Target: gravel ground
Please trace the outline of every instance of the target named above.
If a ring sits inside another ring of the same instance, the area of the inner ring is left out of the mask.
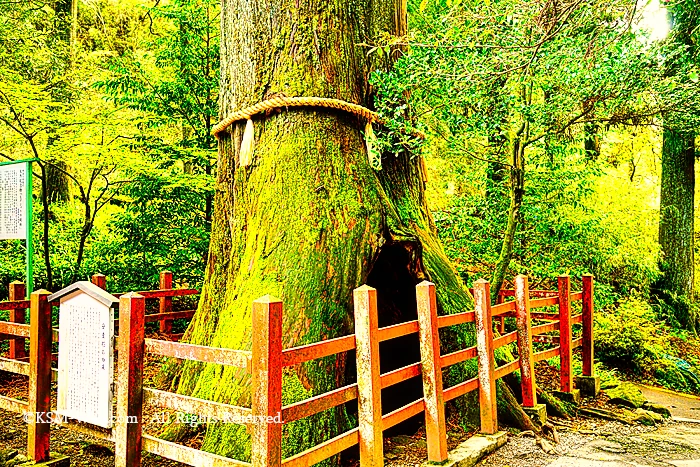
[[[496,452],[482,460],[478,465],[493,467],[543,467],[557,459],[581,448],[588,443],[598,438],[607,438],[615,436],[627,437],[655,431],[656,427],[649,427],[638,425],[626,425],[616,422],[577,419],[568,427],[557,427],[560,439],[558,444],[553,445],[557,454],[548,454],[535,444],[535,438],[513,434],[509,435],[507,444]],[[561,419],[551,418],[553,422],[564,423]]]

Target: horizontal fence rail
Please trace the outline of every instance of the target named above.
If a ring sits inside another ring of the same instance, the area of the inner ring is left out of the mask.
[[[115,443],[115,467],[140,465],[142,452],[148,452],[189,465],[272,466],[309,466],[329,458],[353,446],[359,445],[361,467],[383,466],[383,432],[413,416],[424,413],[429,461],[441,463],[447,459],[445,402],[478,390],[482,433],[495,433],[498,429],[495,391],[497,379],[520,370],[523,407],[536,406],[534,364],[538,361],[560,357],[560,389],[568,393],[573,389],[572,349],[582,347],[583,375],[593,376],[593,276],[583,276],[583,291],[571,293],[569,276],[560,276],[557,290],[529,290],[527,276],[515,277],[515,289],[500,291],[496,305],[491,304],[490,283],[479,279],[474,285],[475,309],[439,317],[435,286],[426,281],[416,286],[417,320],[379,328],[378,321],[377,290],[364,285],[354,291],[355,334],[284,349],[282,345],[283,303],[269,295],[252,303],[252,350],[227,349],[145,338],[145,323],[159,321],[161,332],[172,334],[172,319],[192,318],[193,310],[177,311],[172,310],[172,297],[198,294],[195,289],[172,289],[172,273],[161,273],[159,290],[119,294],[119,317],[114,323],[119,326],[116,409],[117,420],[139,420],[139,424],[116,422],[111,430],[71,421],[60,422],[61,426]],[[52,303],[47,302],[48,291],[37,291],[27,300],[11,300],[0,304],[0,310],[15,310],[8,322],[0,322],[0,338],[14,343],[7,358],[0,358],[0,370],[30,377],[28,402],[0,396],[0,409],[16,412],[50,412],[50,385],[57,372],[51,369],[51,342],[58,340],[58,332],[50,327]],[[252,406],[244,407],[143,387],[144,354],[237,367],[251,374]],[[207,419],[222,420],[248,426],[252,441],[250,463],[228,458],[142,434],[142,410],[148,406],[183,412]],[[287,405],[282,404],[282,369],[354,351],[357,359],[357,382]],[[282,459],[282,425],[355,401],[358,407],[358,426],[290,457]],[[410,335],[417,335],[420,347],[420,361],[381,374],[379,343]],[[381,390],[417,377],[422,379],[423,396],[388,413],[382,411]],[[468,323],[475,328],[476,345],[441,354],[439,330]],[[32,422],[28,424],[28,454],[36,461],[44,460],[48,457],[50,423]],[[444,369],[476,359],[476,377],[443,388]],[[509,345],[518,358],[495,367],[495,353]],[[159,299],[159,313],[145,314],[145,300]],[[10,298],[24,297],[23,283],[12,283]],[[515,330],[505,333],[504,319],[514,319]],[[104,289],[105,277],[96,274],[91,281]],[[572,303],[581,301],[582,314],[572,315]],[[581,324],[582,336],[573,339],[573,328]],[[278,423],[260,423],[261,418],[279,417]],[[533,343],[551,347],[533,352]],[[29,310],[30,324],[25,324],[25,310]],[[29,356],[23,353],[28,340]]]

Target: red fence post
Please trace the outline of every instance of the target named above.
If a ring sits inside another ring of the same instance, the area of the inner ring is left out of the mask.
[[[475,314],[477,337],[478,365],[481,430],[482,434],[494,434],[498,431],[496,387],[491,307],[490,286],[487,281],[481,279],[474,282]]]
[[[32,293],[30,299],[30,366],[28,404],[28,456],[36,462],[42,462],[49,459],[50,432],[50,423],[47,419],[47,415],[50,411],[52,332],[51,322],[52,308],[47,299],[50,294],[47,290],[40,290]]]
[[[517,339],[521,374],[522,402],[523,407],[533,407],[537,404],[536,399],[536,394],[532,338],[530,309],[529,286],[527,276],[519,275],[515,279],[515,299],[516,305]]]
[[[594,302],[593,275],[584,275],[582,278],[582,326],[583,330],[582,334],[582,371],[583,375],[575,377],[575,384],[578,390],[585,395],[595,397],[600,392],[600,378],[595,375],[594,362],[594,337],[593,333],[594,319]]]
[[[98,273],[99,274],[94,274],[91,278],[91,282],[98,287],[99,287],[104,290],[106,290],[106,276]]]
[[[115,467],[141,466],[142,435],[143,377],[144,343],[145,306],[145,298],[141,295],[132,292],[121,296],[119,306],[119,337],[118,341],[117,396],[116,417],[114,429],[115,447]]]
[[[569,393],[573,392],[572,357],[572,329],[570,299],[570,279],[568,275],[563,275],[558,277],[559,313],[560,356],[560,392]]]
[[[26,358],[25,339],[23,338],[14,338],[9,341],[9,358],[14,359]],[[26,295],[26,288],[24,283],[17,281],[13,281],[9,287],[9,300],[12,301],[24,300]],[[9,321],[16,323],[25,324],[26,316],[26,312],[24,308],[18,308],[9,311]]]
[[[522,400],[523,410],[532,418],[537,420],[540,424],[544,424],[547,419],[546,405],[537,403],[533,352],[530,304],[530,295],[528,279],[526,275],[518,275],[515,279],[515,291],[517,341],[521,378]]]
[[[282,409],[282,333],[283,305],[281,301],[267,294],[266,296],[254,301],[252,308],[252,331],[253,335],[252,354],[252,414],[254,418],[252,441],[251,463],[253,467],[280,467],[282,459],[281,449],[282,435],[281,413]]]
[[[160,278],[159,287],[161,290],[172,289],[173,280],[173,274],[169,271],[164,271],[160,273]],[[172,297],[160,297],[160,313],[168,313],[172,312]],[[169,319],[160,321],[160,333],[171,334],[172,332],[172,326],[173,320]]]
[[[383,432],[379,349],[377,299],[377,290],[371,287],[364,285],[354,290],[354,310],[356,345],[358,400],[359,438],[360,452],[360,467],[380,467],[384,465],[383,448]]]
[[[594,312],[593,279],[593,275],[584,275],[582,278],[582,324],[583,330],[582,335],[583,339],[582,346],[582,371],[584,376],[594,376],[594,357],[593,316]]]
[[[416,286],[416,291],[423,384],[423,389],[425,404],[426,434],[429,461],[441,463],[447,460],[447,442],[441,361],[435,286],[426,280]]]

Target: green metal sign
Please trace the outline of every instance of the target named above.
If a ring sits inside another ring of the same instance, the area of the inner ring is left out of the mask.
[[[4,162],[0,163],[0,205],[2,209],[0,221],[0,239],[26,239],[26,284],[27,298],[33,291],[33,182],[32,163],[38,159],[26,159],[24,160]],[[10,166],[17,166],[15,170],[11,170]]]

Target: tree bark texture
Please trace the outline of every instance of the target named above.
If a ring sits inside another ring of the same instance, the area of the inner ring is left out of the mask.
[[[426,203],[421,157],[408,154],[385,156],[381,172],[370,168],[362,132],[365,123],[355,116],[331,110],[308,108],[272,111],[255,117],[255,149],[251,166],[243,167],[236,163],[245,122],[236,123],[220,140],[210,251],[200,305],[184,339],[189,343],[249,350],[251,343],[251,302],[267,293],[284,300],[284,348],[353,333],[353,289],[366,282],[379,290],[380,326],[416,319],[415,285],[426,278],[436,284],[439,311],[444,314],[472,309],[473,299],[444,253]],[[406,32],[405,0],[370,0],[366,2],[265,0],[223,0],[222,14],[220,110],[222,116],[276,95],[330,97],[372,107],[372,92],[367,79],[373,70],[388,67],[398,50],[378,57],[357,44],[377,42],[382,34]],[[183,394],[243,405],[250,402],[249,377],[235,369],[189,362],[173,369],[173,386]],[[329,357],[284,370],[284,405],[352,383],[354,354]],[[283,456],[287,457],[330,438],[354,425],[353,410],[340,407],[284,426]],[[246,429],[231,424],[209,425],[203,449],[244,460],[250,456]],[[382,373],[402,364],[405,356],[412,354],[418,362],[418,336],[397,346],[382,345]],[[445,335],[449,347],[474,345],[473,327],[464,326]],[[464,378],[476,368],[465,366],[453,369],[448,378]],[[392,401],[387,398],[383,410],[390,411]],[[479,404],[466,404],[474,411]]]
[[[600,148],[599,125],[594,122],[588,122],[584,124],[584,151],[587,158],[591,160],[597,160],[600,155]]]
[[[700,317],[691,303],[694,299],[694,236],[695,146],[694,142],[695,134],[691,123],[687,122],[682,114],[665,114],[664,119],[659,230],[659,241],[661,253],[660,266],[662,277],[655,286],[657,295],[664,300],[672,307],[677,321],[687,329],[696,330],[700,324]],[[684,61],[695,55],[697,46],[693,40],[693,33],[698,27],[699,19],[691,4],[679,3],[669,5],[668,18],[671,31],[669,41],[686,52],[668,60],[666,64],[666,72],[669,76],[676,75],[682,79],[685,72],[683,68]]]
[[[694,223],[695,155],[694,134],[679,132],[665,127],[663,135],[662,166],[659,231],[659,240],[662,257],[660,261],[660,267],[663,277],[657,285],[660,294],[670,300],[676,312],[676,318],[680,324],[689,329],[697,329],[699,316],[693,316],[689,303],[694,297]]]
[[[56,202],[64,202],[70,200],[70,180],[65,173],[68,169],[67,164],[63,161],[54,161],[46,165],[47,183],[46,182],[47,190],[46,196],[50,204]],[[55,143],[55,139],[50,139],[47,145],[49,147]]]

